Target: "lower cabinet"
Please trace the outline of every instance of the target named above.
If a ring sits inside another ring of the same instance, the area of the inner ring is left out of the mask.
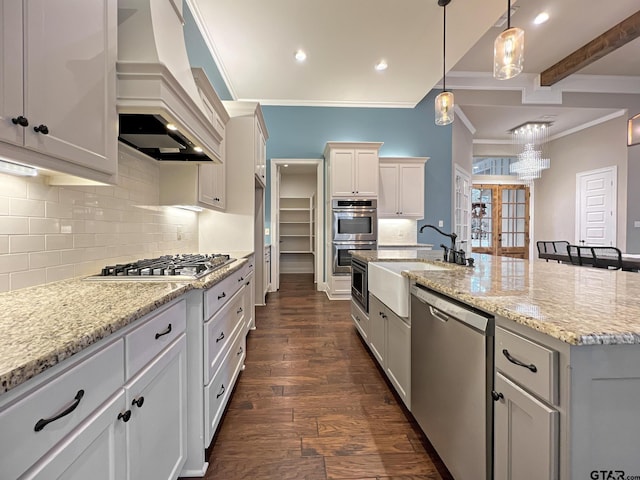
[[[365,342],[369,343],[370,322],[369,317],[359,305],[352,298],[351,303],[351,316],[354,322],[354,323]]]
[[[127,406],[130,412],[130,419],[126,422],[127,428],[128,449],[127,462],[127,480],[154,479],[174,479],[178,477],[186,456],[186,338],[184,334],[148,365],[125,387]]]
[[[110,400],[106,402],[62,442],[21,477],[22,480],[81,479],[104,480],[126,479],[126,454],[125,425],[122,419],[118,419],[118,415],[125,410],[125,391],[121,389]]]
[[[494,418],[494,480],[543,479],[554,479],[558,477],[557,460],[558,416],[558,411],[544,404],[498,372],[495,379],[495,392],[501,396],[495,403]]]
[[[373,295],[369,292],[369,330],[368,345],[371,351],[380,364],[406,406],[410,409],[411,393],[410,389],[411,369],[411,327],[407,320],[400,317]]]

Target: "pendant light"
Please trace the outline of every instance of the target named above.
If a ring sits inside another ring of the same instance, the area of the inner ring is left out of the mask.
[[[495,79],[504,80],[513,78],[522,72],[524,59],[524,32],[522,29],[510,26],[511,2],[512,1],[508,0],[507,21],[507,29],[502,32],[496,39],[494,43],[494,64],[493,75]]]
[[[438,5],[443,7],[443,91],[435,98],[435,123],[442,126],[450,124],[454,121],[454,97],[453,93],[446,90],[446,11],[446,7],[450,2],[452,0],[438,0]]]

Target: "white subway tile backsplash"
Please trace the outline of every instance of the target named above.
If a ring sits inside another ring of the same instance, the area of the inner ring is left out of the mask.
[[[40,269],[36,270],[31,270],[20,272],[15,272],[10,274],[10,286],[11,290],[14,290],[38,285],[46,283],[46,273],[44,269]]]
[[[29,269],[29,265],[28,254],[24,253],[20,254],[8,254],[0,256],[0,273],[8,273],[21,271],[25,271]]]
[[[0,219],[0,234],[14,235],[29,234],[29,219],[25,217],[2,216]]]
[[[45,201],[17,198],[12,198],[10,201],[9,214],[13,216],[40,217],[45,217]]]
[[[55,218],[29,218],[29,233],[34,234],[53,234],[60,233],[60,220]]]
[[[157,162],[121,153],[119,157],[119,180],[116,186],[48,186],[44,177],[25,178],[0,175],[0,292],[69,278],[96,274],[106,265],[170,253],[198,251],[198,217],[196,213],[158,206],[159,192],[159,167]],[[182,241],[176,241],[176,231],[179,224],[184,232]]]
[[[61,256],[59,251],[54,251],[50,252],[45,252],[29,253],[29,265],[30,269],[38,269],[48,267],[56,266],[61,264]]]
[[[61,235],[45,235],[45,247],[47,251],[56,250],[62,250],[69,249],[73,248],[73,236],[71,235],[59,234]]]
[[[45,235],[12,235],[10,238],[10,253],[21,253],[41,251],[45,250]]]

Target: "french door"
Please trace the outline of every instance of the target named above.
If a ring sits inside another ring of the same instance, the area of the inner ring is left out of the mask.
[[[529,210],[530,194],[528,185],[488,185],[481,184],[472,186],[471,239],[472,252],[521,258],[528,259],[529,247]]]

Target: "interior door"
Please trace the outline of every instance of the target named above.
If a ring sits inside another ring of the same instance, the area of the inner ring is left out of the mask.
[[[616,246],[616,225],[615,200],[617,196],[616,187],[616,169],[612,168],[600,169],[576,174],[577,182],[577,206],[576,219],[578,223],[576,230],[577,237],[576,242],[580,244],[604,246]]]
[[[474,185],[472,189],[472,252],[506,256],[527,259],[529,250],[529,226],[530,194],[528,185]]]

